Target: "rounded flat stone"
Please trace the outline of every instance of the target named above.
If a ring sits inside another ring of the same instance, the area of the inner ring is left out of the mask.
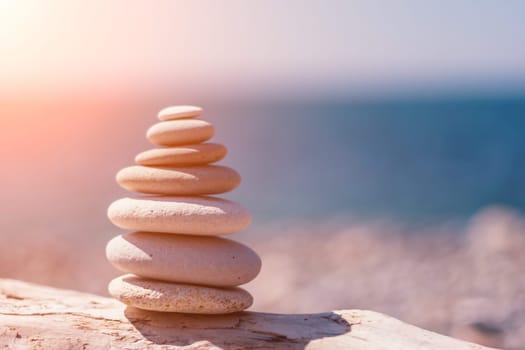
[[[227,153],[226,147],[220,144],[210,143],[202,143],[202,144],[165,148],[152,149],[141,153],[136,156],[135,161],[137,164],[147,166],[184,166],[203,165],[216,162],[224,158]]]
[[[174,146],[200,143],[209,140],[214,134],[214,128],[212,124],[203,120],[197,119],[180,119],[178,120],[163,121],[152,126],[147,132],[147,138],[154,144],[162,146]]]
[[[250,307],[253,302],[252,296],[246,291],[240,288],[235,287],[229,288],[216,288],[192,285],[178,284],[143,278],[132,275],[124,275],[111,281],[108,287],[109,293],[114,297],[129,306],[145,310],[164,312],[191,313],[196,314],[224,314],[242,311]]]
[[[238,232],[243,230],[250,224],[251,218],[250,212],[235,202],[219,198],[205,196],[185,197],[177,197],[151,196],[138,198],[126,198],[120,199],[111,204],[108,210],[108,217],[115,225],[121,228],[136,231],[199,235],[220,235]]]
[[[126,273],[131,273],[139,276],[166,281],[220,287],[227,287],[236,286],[247,283],[256,277],[261,267],[261,261],[258,255],[250,248],[240,243],[225,238],[157,233],[136,232],[115,237],[106,245],[106,255],[108,260],[118,269]]]
[[[158,114],[158,118],[162,121],[173,120],[177,119],[190,118],[194,118],[199,116],[203,113],[203,109],[199,107],[195,106],[185,105],[179,106],[173,106],[167,107],[161,110]]]
[[[147,167],[141,166],[133,166],[122,169],[117,175],[116,179],[120,186],[129,191],[150,194],[177,195],[192,195],[215,194],[227,192],[236,188],[240,183],[241,179],[239,174],[234,170],[228,167],[213,165],[172,168]]]

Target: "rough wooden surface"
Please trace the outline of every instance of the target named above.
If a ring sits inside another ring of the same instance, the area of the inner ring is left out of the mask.
[[[195,349],[351,349],[374,350],[385,349],[392,350],[429,349],[480,350],[488,348],[464,342],[411,326],[393,318],[375,312],[359,310],[347,310],[305,315],[272,314],[251,312],[221,316],[195,316],[175,314],[163,314],[127,308],[112,299],[71,291],[57,289],[11,280],[0,280],[0,348],[13,349],[170,349],[174,348]]]

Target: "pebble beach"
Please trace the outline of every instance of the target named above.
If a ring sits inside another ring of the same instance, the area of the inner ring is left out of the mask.
[[[256,248],[264,263],[259,277],[245,287],[256,299],[252,310],[285,313],[308,313],[334,309],[353,308],[379,311],[408,322],[440,333],[509,349],[521,349],[525,341],[525,281],[521,278],[525,273],[525,219],[509,208],[493,207],[481,211],[466,222],[445,223],[415,231],[398,222],[387,221],[347,222],[340,218],[312,224],[296,222],[275,222],[241,237],[243,241]],[[31,241],[24,235],[13,237],[12,243],[18,249],[10,249],[4,245],[2,251],[3,263],[0,267],[2,276],[106,295],[107,282],[119,274],[105,261],[104,252],[99,250],[106,242],[95,238],[90,245],[78,246],[67,240],[52,240],[36,233]],[[280,236],[267,239],[258,231],[280,231]]]

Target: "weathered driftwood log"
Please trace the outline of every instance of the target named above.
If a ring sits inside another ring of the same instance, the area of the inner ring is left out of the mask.
[[[347,310],[305,315],[272,314],[251,312],[219,316],[198,316],[154,313],[128,308],[111,299],[88,294],[45,287],[12,280],[0,280],[0,348],[17,349],[166,349],[174,348],[197,349],[358,349],[368,350],[385,349],[430,349],[479,350],[488,348],[464,342],[415,327],[376,312],[357,310]]]

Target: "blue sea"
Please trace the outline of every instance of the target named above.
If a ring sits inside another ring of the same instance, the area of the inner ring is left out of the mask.
[[[284,101],[276,103],[236,103],[207,107],[220,111],[221,116],[212,120],[217,126],[216,140],[229,145],[230,153],[224,163],[237,168],[243,177],[243,185],[229,196],[249,207],[257,220],[286,218],[313,219],[335,216],[348,216],[392,218],[414,223],[467,218],[483,207],[499,204],[525,211],[525,98],[484,98],[461,98],[412,100],[330,101]]]

